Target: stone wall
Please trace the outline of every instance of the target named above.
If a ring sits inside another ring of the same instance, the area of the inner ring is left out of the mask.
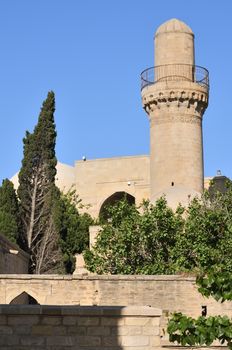
[[[96,219],[98,217],[101,207],[105,200],[116,192],[125,192],[133,196],[137,205],[141,203],[143,199],[149,198],[149,193],[150,185],[149,174],[150,160],[148,155],[140,155],[138,156],[132,156],[109,158],[96,159],[83,161],[77,161],[75,164],[75,179],[76,189],[78,194],[82,200],[82,204],[87,205],[89,209],[85,208],[83,210],[87,212]]]
[[[211,298],[207,299],[202,297],[198,292],[195,283],[195,278],[175,275],[145,276],[137,275],[133,276],[107,275],[102,276],[96,275],[53,276],[49,275],[0,275],[0,304],[8,304],[24,292],[36,299],[39,304],[54,305],[76,305],[121,306],[119,305],[131,306],[150,305],[150,306],[171,312],[176,311],[180,311],[194,317],[201,315],[201,307],[206,305],[207,309],[208,315],[221,314],[227,314],[232,316],[232,303],[226,303],[220,304]]]
[[[98,350],[141,350],[158,349],[160,346],[160,338],[159,329],[161,310],[149,307],[80,307],[74,306],[70,307],[58,306],[20,306],[6,305],[0,307],[0,346],[1,350],[75,350],[89,350],[93,349]]]
[[[24,274],[28,272],[28,269],[29,255],[22,250],[15,244],[9,241],[5,236],[0,234],[0,273],[3,274]]]
[[[109,196],[119,191],[123,191],[128,193],[135,197],[136,204],[140,204],[144,198],[150,198],[150,155],[138,155],[136,156],[130,156],[80,161],[75,161],[75,167],[58,162],[57,167],[56,184],[60,190],[66,192],[70,189],[76,188],[78,194],[82,200],[82,204],[86,205],[82,210],[97,218],[102,204]],[[11,179],[16,190],[19,185],[17,172]],[[209,183],[212,178],[205,178],[205,188],[209,188]],[[128,186],[128,181],[130,182],[130,186]]]

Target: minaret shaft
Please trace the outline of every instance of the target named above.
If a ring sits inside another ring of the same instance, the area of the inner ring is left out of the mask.
[[[174,19],[165,23],[158,28],[155,38],[155,54],[156,66],[142,73],[142,93],[143,105],[150,118],[150,160],[151,200],[154,201],[165,193],[170,206],[176,207],[179,202],[185,205],[190,197],[203,192],[203,154],[202,131],[202,118],[208,103],[208,72],[203,68],[194,65],[194,36],[190,28],[182,22]]]
[[[194,107],[187,111],[190,113],[186,113],[186,106],[178,106],[179,112],[176,116],[176,111],[172,112],[175,107],[167,107],[165,101],[158,111],[154,110],[150,115],[150,134],[151,180],[151,197],[154,201],[160,194],[165,193],[165,190],[171,187],[182,186],[200,193],[203,191],[203,160],[202,133],[202,120],[191,111]]]

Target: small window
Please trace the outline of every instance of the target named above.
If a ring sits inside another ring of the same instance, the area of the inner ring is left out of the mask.
[[[174,182],[171,182],[171,186],[174,186]]]
[[[201,311],[202,316],[207,316],[207,306],[203,305],[205,306],[201,306],[202,312]]]

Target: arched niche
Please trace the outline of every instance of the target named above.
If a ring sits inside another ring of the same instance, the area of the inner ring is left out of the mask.
[[[29,294],[24,291],[25,292],[23,292],[18,295],[13,299],[11,300],[10,304],[25,304],[34,305],[39,304],[36,299]]]
[[[118,191],[111,195],[106,199],[105,200],[101,206],[99,214],[99,216],[101,220],[105,220],[109,219],[109,215],[107,209],[109,207],[114,205],[119,201],[124,199],[131,205],[135,204],[135,197],[128,193],[123,191]]]

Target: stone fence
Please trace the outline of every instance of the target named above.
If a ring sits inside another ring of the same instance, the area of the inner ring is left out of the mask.
[[[211,298],[207,299],[202,297],[198,292],[194,277],[171,275],[160,275],[148,276],[136,275],[132,276],[124,275],[77,275],[73,276],[51,275],[0,275],[0,304],[23,303],[21,298],[27,294],[36,300],[38,304],[45,305],[59,305],[118,306],[124,305],[129,306],[136,306],[147,305],[171,312],[178,311],[188,314],[189,316],[196,317],[200,315],[202,310],[202,306],[206,306],[208,315],[226,314],[232,318],[232,302],[221,303],[217,302]]]
[[[150,307],[105,307],[51,306],[29,305],[0,305],[0,349],[3,350],[89,350],[145,350],[158,349],[160,346],[160,324],[161,310]]]

